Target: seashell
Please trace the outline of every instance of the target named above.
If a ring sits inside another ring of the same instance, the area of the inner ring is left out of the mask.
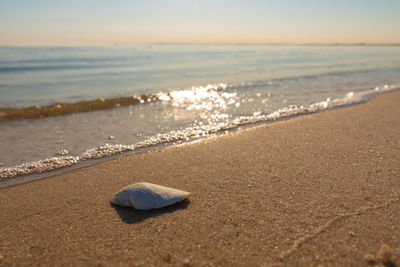
[[[183,200],[191,194],[185,191],[179,190],[145,182],[140,182],[127,186],[123,188],[117,193],[111,201],[111,203],[121,206],[128,207],[132,207],[139,210],[145,210],[156,209],[168,206]]]

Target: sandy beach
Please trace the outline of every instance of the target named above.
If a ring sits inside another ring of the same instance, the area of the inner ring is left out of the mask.
[[[367,266],[375,264],[400,264],[400,90],[378,96],[363,104],[260,126],[192,144],[123,157],[96,165],[70,171],[64,174],[0,190],[0,266],[15,266],[132,266],[314,266]],[[143,181],[181,189],[192,193],[188,200],[164,209],[146,212],[111,206],[109,201],[122,186]],[[378,253],[383,243],[392,249],[386,253]]]

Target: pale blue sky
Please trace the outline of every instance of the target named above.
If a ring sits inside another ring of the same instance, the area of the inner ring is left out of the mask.
[[[249,43],[332,43],[336,42],[349,43],[367,42],[372,43],[400,43],[400,0],[338,0],[334,1],[320,0],[240,0],[66,0],[0,0],[0,45],[110,45],[116,43],[130,44],[137,43],[170,42],[213,43],[234,43],[238,42]]]

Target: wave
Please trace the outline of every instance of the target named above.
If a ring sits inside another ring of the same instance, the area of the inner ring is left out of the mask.
[[[36,119],[40,118],[61,116],[78,112],[86,112],[105,109],[116,107],[132,105],[137,104],[150,102],[158,100],[158,94],[146,94],[141,96],[119,97],[107,99],[101,98],[94,100],[84,101],[73,103],[57,103],[46,106],[34,106],[22,108],[0,108],[0,122],[27,119]]]
[[[357,93],[351,92],[340,98],[332,99],[328,99],[314,103],[306,107],[293,105],[279,109],[271,113],[265,114],[257,112],[247,116],[239,116],[229,121],[216,124],[200,125],[186,128],[182,130],[176,130],[166,133],[158,134],[138,143],[129,145],[117,144],[106,144],[94,147],[89,149],[77,156],[60,156],[23,164],[12,167],[0,168],[0,181],[12,177],[44,172],[74,165],[87,160],[108,157],[114,155],[137,150],[143,148],[182,141],[187,141],[217,133],[221,133],[235,129],[241,126],[254,124],[262,122],[270,122],[293,117],[305,114],[311,114],[331,109],[359,103],[365,101],[372,96],[382,93],[400,89],[400,85],[385,86]],[[164,94],[160,95],[153,95],[155,99],[162,99],[167,101],[174,94]],[[203,87],[199,92],[207,92],[211,88]],[[194,97],[187,93],[180,93],[187,97]],[[226,85],[221,84],[219,88],[223,91]],[[149,97],[150,101],[154,99]],[[140,98],[143,102],[145,99]],[[136,100],[139,98],[131,98]]]
[[[74,70],[85,69],[98,68],[101,66],[85,65],[43,65],[39,66],[18,66],[0,67],[0,73],[19,72],[24,72],[43,71],[48,71],[69,70]]]

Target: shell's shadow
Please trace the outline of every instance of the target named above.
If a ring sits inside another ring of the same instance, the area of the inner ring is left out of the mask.
[[[146,211],[138,210],[133,208],[120,206],[110,203],[111,206],[115,209],[117,213],[120,217],[122,221],[128,224],[134,224],[139,223],[147,219],[163,215],[163,214],[175,212],[176,210],[185,209],[189,206],[191,200],[185,199],[181,201],[170,206],[159,209],[155,209]]]

